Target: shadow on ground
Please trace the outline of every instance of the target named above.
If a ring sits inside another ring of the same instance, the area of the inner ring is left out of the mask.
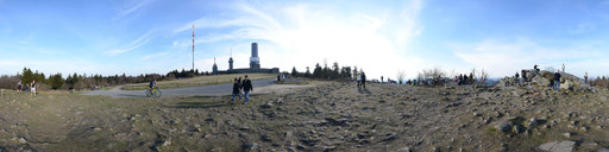
[[[358,88],[358,92],[362,94],[373,94],[367,89],[365,88],[361,89],[363,88]]]

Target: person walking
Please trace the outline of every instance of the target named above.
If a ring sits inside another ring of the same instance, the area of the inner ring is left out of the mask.
[[[30,85],[30,91],[32,96],[36,96],[37,95],[36,90],[37,85],[36,80],[33,80]]]
[[[240,101],[241,97],[241,92],[240,94],[241,90],[241,86],[237,78],[235,78],[234,81],[232,94],[232,98],[231,101],[234,101],[235,99],[235,97],[239,97],[238,101]]]
[[[21,92],[23,88],[23,84],[21,80],[17,83],[17,92]]]
[[[365,73],[362,72],[361,75],[361,83],[364,89],[367,87],[365,85],[366,81],[366,77]]]
[[[554,85],[554,90],[559,91],[560,89],[560,81],[561,75],[558,70],[556,73],[555,71],[554,78],[554,82],[553,87]]]
[[[361,77],[360,73],[356,73],[356,75],[357,87],[360,88],[361,84]]]
[[[243,93],[243,89],[242,88],[243,84],[242,77],[239,77],[238,79],[238,83],[240,87],[239,88],[239,92],[240,96],[241,96],[245,95]]]
[[[588,74],[586,71],[584,77],[585,84],[589,83],[588,82]]]
[[[253,92],[253,88],[251,80],[248,79],[248,75],[245,75],[245,77],[243,81],[243,83],[241,87],[243,88],[245,95],[244,93],[245,98],[244,100],[244,104],[248,102],[249,100],[250,93]]]

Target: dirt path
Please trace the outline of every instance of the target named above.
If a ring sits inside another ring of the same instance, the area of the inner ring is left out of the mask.
[[[221,84],[219,85],[215,85],[198,87],[184,88],[161,89],[162,97],[197,96],[226,96],[231,95],[232,91],[232,84]],[[283,92],[291,89],[296,88],[306,87],[310,85],[278,85],[274,84],[274,79],[266,79],[262,80],[252,80],[254,88],[253,95],[274,93],[279,92]],[[121,90],[120,87],[116,87],[110,90],[97,90],[84,93],[84,95],[99,96],[126,97],[145,97],[145,90]]]

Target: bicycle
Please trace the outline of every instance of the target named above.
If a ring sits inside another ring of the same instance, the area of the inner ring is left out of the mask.
[[[147,97],[157,97],[155,98],[161,97],[161,93],[162,94],[159,88],[157,87],[155,87],[151,89],[147,89],[146,92],[145,91]]]

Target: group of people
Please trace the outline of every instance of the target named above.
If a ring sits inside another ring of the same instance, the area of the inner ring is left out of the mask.
[[[27,84],[24,85],[22,81],[19,81],[17,84],[17,91],[20,92],[24,91],[27,92],[29,91],[30,93],[30,95],[35,96],[37,95],[36,89],[38,86],[37,82],[35,81],[37,80],[33,80],[31,83]]]
[[[366,81],[366,77],[365,73],[361,72],[363,73],[356,73],[357,86],[358,88],[363,87],[365,90],[366,86],[365,85]]]
[[[467,74],[461,74],[457,76],[456,75],[453,81],[455,81],[458,85],[462,85],[473,84],[474,82],[474,78],[473,73],[470,73],[469,77]]]
[[[253,91],[253,87],[252,82],[248,77],[248,75],[245,75],[245,79],[242,80],[241,77],[237,78],[234,79],[233,89],[232,93],[232,97],[231,101],[234,101],[236,97],[238,97],[238,101],[240,101],[243,93],[244,98],[244,104],[248,102],[249,100],[250,93]]]

